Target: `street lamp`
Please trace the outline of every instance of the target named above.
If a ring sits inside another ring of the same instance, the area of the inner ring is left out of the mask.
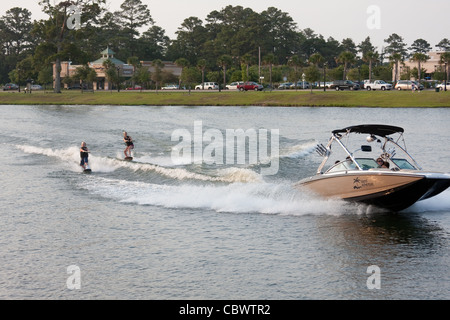
[[[117,74],[118,78],[117,80],[118,82],[117,81],[118,92],[120,92],[120,68],[121,67],[117,66]]]
[[[326,72],[327,62],[324,62],[323,67],[324,78],[323,79],[323,89],[325,93],[326,91]]]
[[[361,85],[361,66],[358,66],[358,84]]]
[[[447,70],[448,72],[447,67],[447,62],[445,62],[445,80],[444,87],[444,91],[447,91],[447,81],[448,81],[447,77],[448,73]]]
[[[218,92],[220,93],[221,92],[220,77],[220,71],[223,70],[223,65],[222,68],[219,68],[219,72],[218,87]]]

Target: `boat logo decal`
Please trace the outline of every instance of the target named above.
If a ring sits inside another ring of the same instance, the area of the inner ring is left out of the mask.
[[[353,185],[353,189],[358,190],[365,187],[372,187],[375,185],[371,182],[370,182],[366,179],[362,179],[359,177],[358,177],[354,179]]]

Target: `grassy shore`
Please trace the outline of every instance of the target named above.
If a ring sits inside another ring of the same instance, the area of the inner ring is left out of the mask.
[[[307,91],[283,91],[249,92],[224,91],[220,92],[201,92],[195,91],[187,92],[169,92],[165,91],[153,92],[108,92],[82,93],[78,91],[64,91],[60,94],[49,92],[35,92],[29,94],[14,92],[0,92],[0,105],[137,105],[160,106],[293,106],[362,107],[450,107],[450,92],[421,91],[413,93],[409,91],[350,91],[338,92],[330,90],[326,92],[305,90]]]

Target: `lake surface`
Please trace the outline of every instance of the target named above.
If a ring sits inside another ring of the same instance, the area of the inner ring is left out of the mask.
[[[449,132],[450,109],[302,108],[230,107],[24,106],[1,106],[0,134],[2,143],[0,246],[0,299],[264,299],[287,300],[316,299],[450,299],[450,194],[448,190],[436,197],[416,204],[401,213],[384,212],[373,208],[331,200],[318,199],[292,187],[298,180],[314,174],[322,159],[313,151],[316,143],[327,143],[331,130],[364,123],[379,123],[404,127],[408,150],[424,169],[450,172]],[[272,138],[279,131],[279,154],[270,154],[271,164],[278,163],[276,174],[263,176],[261,169],[269,165],[261,156],[257,162],[214,164],[196,160],[174,164],[174,148],[182,143],[174,132],[190,133],[193,142],[200,136],[205,143],[205,132],[225,134],[227,129],[253,130],[259,135],[267,131]],[[79,145],[85,140],[91,152],[89,159],[93,174],[82,174],[79,165]],[[134,162],[124,162],[123,129],[135,140]],[[379,267],[378,289],[369,289],[370,265]]]

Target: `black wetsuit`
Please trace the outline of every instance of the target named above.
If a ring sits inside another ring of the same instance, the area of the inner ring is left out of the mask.
[[[132,143],[131,137],[127,136],[123,138],[125,139],[123,140],[127,140],[125,142],[127,146],[134,146],[133,141]]]
[[[87,147],[82,147],[81,146],[80,154],[81,160],[80,165],[83,166],[88,163],[88,159],[89,153],[87,151],[88,151]],[[81,151],[82,150],[83,150],[86,152]]]
[[[80,148],[86,152],[84,152],[80,151],[80,156],[82,159],[87,158],[88,158],[88,152],[87,147],[82,147]]]

